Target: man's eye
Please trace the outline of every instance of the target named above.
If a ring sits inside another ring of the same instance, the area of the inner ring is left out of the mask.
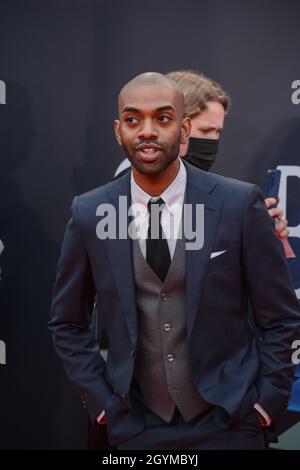
[[[158,118],[159,121],[162,122],[166,122],[171,120],[171,117],[167,115],[160,115]]]
[[[134,117],[130,116],[126,118],[125,121],[130,124],[133,123],[137,122],[137,119]]]

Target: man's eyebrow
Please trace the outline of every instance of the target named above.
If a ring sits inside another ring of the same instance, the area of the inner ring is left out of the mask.
[[[171,105],[164,105],[164,106],[157,107],[155,111],[157,112],[166,111],[171,111],[175,112],[175,108]],[[140,110],[134,107],[130,106],[126,106],[122,109],[122,113],[131,112],[136,112],[136,113],[140,112]]]
[[[136,108],[129,106],[125,106],[122,110],[123,114],[125,112],[138,112],[140,111]]]
[[[164,105],[166,106],[162,106],[156,109],[156,111],[166,111],[170,110],[175,112],[175,108],[171,105]]]

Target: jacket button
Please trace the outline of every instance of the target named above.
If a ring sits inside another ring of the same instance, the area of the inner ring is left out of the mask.
[[[136,350],[132,349],[130,351],[130,356],[133,357],[135,356],[135,351]]]
[[[175,359],[174,358],[173,354],[168,354],[167,357],[168,361],[171,362]]]
[[[121,397],[123,400],[127,401],[128,399],[128,398],[126,394],[122,394]]]
[[[168,299],[168,295],[167,294],[163,292],[162,294],[161,292],[161,298],[164,302],[165,301]]]

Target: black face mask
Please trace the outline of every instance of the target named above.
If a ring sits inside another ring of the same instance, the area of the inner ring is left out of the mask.
[[[209,171],[209,170],[214,162],[218,151],[219,140],[212,139],[196,138],[190,137],[189,142],[188,153],[184,157],[185,160],[192,165],[205,171]]]

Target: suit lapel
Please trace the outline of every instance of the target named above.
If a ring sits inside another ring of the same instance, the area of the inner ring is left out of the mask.
[[[128,209],[131,203],[130,182],[130,171],[128,173],[115,182],[110,185],[108,192],[110,198],[116,210],[117,228],[117,239],[113,240],[106,238],[105,242],[109,258],[123,309],[126,319],[130,336],[134,347],[136,347],[137,341],[137,312],[135,294],[135,283],[132,256],[132,243],[128,235],[123,239],[119,239],[119,226],[121,218],[127,230],[130,220],[128,216]],[[122,206],[119,207],[120,196],[126,197],[122,202]]]
[[[204,244],[202,248],[198,250],[186,250],[186,288],[187,310],[187,337],[189,341],[198,311],[205,273],[206,271],[216,234],[223,201],[221,198],[215,197],[211,194],[217,183],[212,176],[194,169],[189,165],[185,163],[187,171],[187,187],[186,202],[192,205],[193,221],[195,220],[195,208],[196,204],[204,204]]]

